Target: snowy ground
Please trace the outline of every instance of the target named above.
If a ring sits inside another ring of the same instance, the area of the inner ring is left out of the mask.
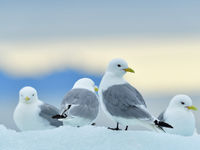
[[[13,130],[6,129],[2,124],[0,127],[0,150],[196,150],[200,149],[200,136],[186,137],[179,136],[166,134],[162,133],[157,133],[145,131],[112,131],[107,129],[103,127],[93,127],[91,126],[79,128],[67,127],[61,127],[56,129],[40,131],[17,132]]]

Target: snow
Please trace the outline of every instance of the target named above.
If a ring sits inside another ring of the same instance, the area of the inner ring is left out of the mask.
[[[0,127],[0,150],[193,150],[200,149],[200,136],[185,137],[176,135],[172,135],[163,133],[158,133],[147,131],[115,131],[109,130],[103,127],[97,127],[89,126],[78,128],[70,127],[66,126],[50,130],[36,131],[17,132],[13,130],[9,129],[2,125]]]

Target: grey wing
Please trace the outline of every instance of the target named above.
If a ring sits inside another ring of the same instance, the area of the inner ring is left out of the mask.
[[[163,111],[158,117],[159,120],[165,122],[165,116],[164,118],[165,111]]]
[[[51,105],[47,104],[43,104],[40,106],[41,112],[39,114],[42,118],[46,119],[50,124],[51,125],[57,127],[62,126],[63,124],[62,122],[57,120],[58,119],[53,119],[52,117],[58,114],[59,114],[59,110],[55,107]]]
[[[135,88],[131,88],[129,84],[124,84],[120,85],[115,85],[111,87],[110,87],[105,91],[103,91],[103,101],[108,111],[109,112],[114,116],[126,118],[134,118],[146,120],[153,120],[153,118],[149,113],[146,108],[146,104],[145,104],[144,100],[141,95]]]
[[[130,90],[131,92],[132,90],[132,94],[134,94],[139,103],[143,104],[146,108],[147,107],[143,97],[142,96],[138,90],[129,84],[127,84],[123,85]]]
[[[95,119],[98,113],[99,109],[99,105],[98,98],[95,93],[92,92],[86,89],[73,89],[67,94],[63,100],[62,104],[61,105],[62,109],[61,113],[63,113],[63,112],[72,117],[76,116],[85,118],[90,119]],[[69,105],[70,107],[70,108],[68,107]]]

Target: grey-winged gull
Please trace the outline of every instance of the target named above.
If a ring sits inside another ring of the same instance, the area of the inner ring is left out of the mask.
[[[151,115],[147,109],[145,102],[142,96],[138,91],[138,90],[129,84],[123,77],[124,76],[126,72],[134,72],[134,70],[128,67],[128,65],[125,60],[117,58],[118,59],[113,59],[109,64],[100,84],[99,91],[100,100],[102,107],[104,111],[107,115],[109,117],[113,120],[117,122],[117,127],[112,129],[118,130],[118,124],[120,124],[128,127],[130,125],[140,125],[150,129],[161,131],[157,129],[159,129],[163,130],[162,127],[165,127],[172,128],[172,126],[164,122],[162,122],[157,119]]]
[[[86,125],[93,124],[98,114],[99,108],[99,103],[98,98],[95,92],[99,89],[97,88],[92,80],[88,78],[83,78],[76,81],[76,82],[73,87],[66,95],[63,100],[61,104],[61,113],[58,115],[53,116],[53,118],[57,119],[62,120],[65,125],[75,126],[76,127],[80,127]]]

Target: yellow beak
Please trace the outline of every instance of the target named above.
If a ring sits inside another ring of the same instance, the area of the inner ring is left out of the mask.
[[[197,108],[194,106],[187,106],[188,109],[191,110],[197,111]]]
[[[134,70],[130,68],[125,68],[127,69],[122,69],[126,72],[136,73],[135,72]]]
[[[95,86],[94,90],[97,92],[98,92],[98,88]]]
[[[27,101],[31,100],[30,99],[28,96],[24,99]]]

